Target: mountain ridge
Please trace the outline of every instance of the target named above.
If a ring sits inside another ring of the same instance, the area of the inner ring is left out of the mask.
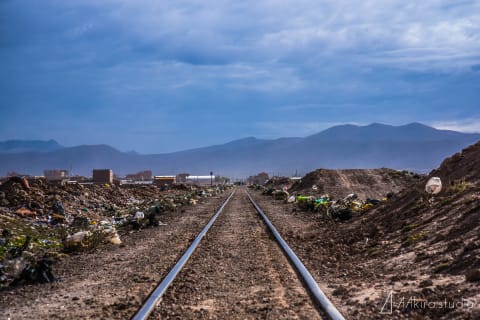
[[[444,158],[479,140],[480,134],[463,133],[446,130],[440,130],[418,123],[413,123],[401,126],[396,126],[374,123],[366,126],[344,125],[329,128],[319,133],[302,138],[291,137],[272,139],[261,139],[249,137],[211,146],[168,153],[142,155],[129,152],[122,152],[108,145],[84,145],[73,147],[68,147],[46,152],[0,153],[0,175],[13,171],[29,174],[41,174],[44,169],[65,168],[72,168],[74,174],[90,175],[93,168],[112,168],[118,175],[149,169],[156,174],[174,174],[182,172],[198,174],[212,171],[230,176],[243,177],[265,171],[274,174],[289,175],[296,171],[305,173],[318,168],[340,169],[345,168],[370,168],[389,167],[395,169],[407,169],[421,171],[427,171],[437,167]]]
[[[16,139],[12,140],[0,141],[0,153],[12,153],[35,152],[47,152],[57,150],[64,148],[64,146],[60,145],[57,141],[52,139],[48,140],[23,140]]]

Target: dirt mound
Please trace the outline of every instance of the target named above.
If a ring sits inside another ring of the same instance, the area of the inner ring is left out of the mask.
[[[480,142],[446,159],[440,166],[413,186],[405,190],[383,206],[368,215],[370,225],[374,225],[390,237],[400,237],[406,247],[414,242],[432,247],[455,258],[443,267],[444,271],[461,272],[470,267],[480,267],[480,259],[473,256],[471,251],[479,246],[480,222]],[[433,197],[425,192],[425,184],[430,177],[440,177],[443,185],[442,191]]]
[[[449,185],[451,186],[460,181],[474,183],[478,183],[480,180],[480,142],[479,142],[464,149],[460,152],[443,161],[439,168],[432,171],[429,176],[437,176],[441,178],[444,185]]]
[[[347,318],[358,319],[480,319],[480,213],[480,142],[446,159],[439,168],[433,171],[376,208],[358,215],[345,222],[327,219],[320,214],[299,211],[293,203],[280,206],[266,200],[262,202],[271,216],[278,212],[273,224],[282,219],[289,219],[284,224],[289,228],[279,228],[287,241],[315,274],[319,274],[321,279],[328,279],[331,288],[335,288],[333,294],[341,304],[351,307]],[[434,197],[425,192],[426,183],[430,177],[441,177],[444,189]],[[316,183],[321,175],[317,171],[302,181],[303,187]],[[381,313],[389,295],[392,299],[389,306],[394,313],[390,316]],[[408,304],[411,300],[429,302],[428,306]],[[442,307],[441,300],[455,307]]]
[[[480,141],[445,160],[440,167],[378,208],[339,227],[334,236],[338,242],[348,246],[351,255],[356,257],[356,264],[362,261],[392,279],[392,283],[406,279],[413,280],[414,287],[410,287],[411,293],[430,301],[446,298],[450,299],[461,294],[472,301],[478,301],[480,294],[479,288],[472,290],[480,279]],[[430,177],[438,177],[442,178],[443,190],[438,194],[433,196],[425,193],[425,185]],[[440,318],[439,310],[429,310],[428,315]],[[399,288],[397,294],[403,293]],[[452,310],[442,310],[446,313]]]
[[[264,185],[265,188],[270,189],[281,189],[290,187],[292,184],[293,183],[291,179],[287,177],[276,176],[269,179]]]
[[[382,168],[380,169],[349,169],[341,170],[319,169],[309,173],[299,181],[292,185],[288,192],[293,193],[315,195],[329,194],[333,198],[342,198],[351,193],[356,193],[361,199],[372,198],[380,198],[391,192],[396,193],[422,178],[420,175],[409,172]]]

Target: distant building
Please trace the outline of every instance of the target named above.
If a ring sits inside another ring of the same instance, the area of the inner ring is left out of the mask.
[[[151,185],[153,184],[153,180],[139,180],[135,181],[123,179],[117,179],[119,180],[115,180],[115,183],[119,185]]]
[[[93,179],[93,183],[101,184],[106,183],[112,184],[113,182],[113,171],[110,169],[95,169],[94,168],[92,177]]]
[[[69,182],[73,183],[76,182],[84,182],[90,180],[90,179],[84,176],[74,175],[76,176],[72,176],[69,178]]]
[[[258,174],[257,175],[248,177],[247,182],[251,184],[254,184],[263,185],[269,180],[269,176],[268,173],[264,172]]]
[[[176,176],[155,176],[154,179],[154,184],[158,186],[171,185],[176,183]]]
[[[138,172],[134,174],[127,174],[125,178],[126,180],[137,181],[145,181],[152,180],[153,176],[152,171],[150,170],[146,170],[144,171]]]
[[[47,181],[57,181],[67,179],[69,178],[69,171],[67,170],[44,170],[44,175]]]
[[[193,184],[201,186],[205,186],[213,184],[215,181],[215,177],[214,175],[210,176],[193,176],[191,175],[186,178],[187,185],[188,184]]]
[[[182,174],[177,174],[176,178],[176,182],[179,183],[186,183],[187,181],[187,177],[191,174],[187,173],[180,173]]]

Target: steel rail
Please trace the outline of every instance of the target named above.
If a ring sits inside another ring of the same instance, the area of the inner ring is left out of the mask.
[[[225,207],[234,194],[235,190],[231,194],[217,211],[198,235],[182,256],[171,270],[158,286],[153,291],[145,302],[137,312],[131,319],[136,320],[143,320],[147,318],[153,310],[167,289],[181,270],[192,254],[198,245]]]
[[[311,293],[314,299],[323,309],[329,316],[332,320],[345,320],[345,319],[319,287],[311,274],[294,252],[288,245],[274,226],[269,220],[262,210],[255,202],[247,190],[246,192],[251,202],[270,230],[288,257],[294,266]]]

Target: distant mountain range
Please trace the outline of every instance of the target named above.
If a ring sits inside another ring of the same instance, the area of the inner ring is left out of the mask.
[[[480,134],[470,134],[437,129],[417,123],[400,126],[394,126],[375,123],[366,126],[344,125],[336,126],[304,138],[283,138],[272,140],[264,140],[251,137],[220,145],[164,154],[141,155],[133,152],[121,152],[107,145],[63,147],[53,140],[47,141],[12,141],[0,142],[0,176],[12,170],[21,173],[40,175],[46,169],[71,169],[73,173],[90,176],[93,168],[110,168],[120,175],[148,169],[159,175],[185,172],[193,174],[207,174],[211,171],[217,174],[235,177],[243,177],[263,171],[273,174],[291,175],[296,172],[303,174],[318,168],[375,168],[384,167],[422,171],[428,171],[438,166],[444,158],[480,140]]]
[[[58,150],[64,148],[64,147],[54,140],[43,141],[41,140],[9,140],[0,142],[0,153],[11,153],[34,152],[48,152]]]

